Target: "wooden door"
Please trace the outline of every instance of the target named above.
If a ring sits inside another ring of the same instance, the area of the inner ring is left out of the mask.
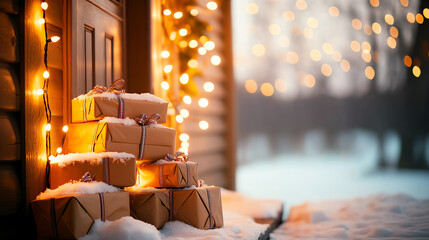
[[[124,59],[123,40],[124,36],[123,3],[124,0],[76,0],[72,2],[72,64],[72,78],[71,95],[73,98],[79,95],[87,92],[96,85],[109,86],[114,79],[123,78],[124,68]]]

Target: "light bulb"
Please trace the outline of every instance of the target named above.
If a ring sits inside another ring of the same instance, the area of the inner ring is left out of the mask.
[[[182,36],[186,36],[188,32],[187,31],[187,30],[183,28],[179,30],[179,35]]]
[[[56,150],[58,154],[59,152],[59,155],[62,151],[62,148],[60,147],[59,146]]]
[[[169,83],[165,81],[164,80],[161,84],[161,86],[164,90],[168,90],[169,88]]]
[[[47,158],[51,161],[53,161],[54,157],[55,156],[51,155]]]
[[[192,103],[192,100],[190,96],[187,95],[183,97],[183,101],[184,103],[189,105],[190,104]]]
[[[190,12],[191,15],[193,16],[197,16],[199,12],[198,11],[197,9],[192,9]]]
[[[198,51],[200,55],[204,55],[208,52],[207,51],[204,47],[200,47],[199,49],[198,47]]]
[[[209,125],[207,121],[203,120],[199,122],[199,127],[203,130],[207,130],[209,127]]]
[[[221,58],[217,55],[213,55],[211,58],[211,63],[216,66],[220,64],[221,62]]]
[[[44,71],[43,76],[45,78],[49,78],[50,75],[48,71]]]
[[[183,73],[185,74],[182,74],[180,78],[180,82],[183,84],[187,84],[189,80],[189,75],[187,73]]]
[[[51,41],[54,43],[59,41],[60,39],[60,37],[58,36],[53,36],[52,38],[51,36]]]
[[[189,135],[185,133],[183,133],[179,135],[179,139],[182,141],[188,141],[189,139]]]
[[[183,116],[179,115],[176,115],[176,120],[178,123],[182,123],[184,119]]]
[[[206,4],[206,5],[209,10],[216,10],[217,9],[217,5],[216,2],[211,1]]]
[[[166,73],[170,73],[172,71],[173,67],[172,65],[166,65],[164,68],[164,72]]]
[[[63,132],[66,133],[68,132],[68,125],[64,125],[62,129]]]
[[[196,48],[198,46],[198,42],[195,40],[191,40],[189,43],[189,47],[192,48]]]
[[[212,92],[214,89],[214,84],[211,82],[206,82],[205,84],[204,82],[203,89],[207,92]]]
[[[189,142],[182,142],[181,145],[182,148],[189,148]]]
[[[212,41],[206,41],[208,42],[204,43],[204,47],[208,50],[213,50],[215,47],[215,43]]]
[[[39,24],[44,24],[45,23],[45,19],[44,18],[40,18],[38,21]]]
[[[38,89],[37,91],[36,89],[36,94],[40,96],[44,94],[44,90],[42,89]]]
[[[41,7],[43,10],[47,10],[48,6],[48,3],[47,2],[43,2],[41,3]]]
[[[51,129],[51,124],[48,123],[45,127],[46,132],[47,131],[50,131]]]
[[[204,108],[208,106],[209,103],[207,98],[203,98],[199,99],[198,103],[200,107]]]
[[[161,52],[161,57],[164,58],[168,58],[170,55],[169,51],[165,50]]]
[[[184,118],[188,118],[189,116],[189,111],[186,109],[181,109],[180,112],[180,116],[181,114]]]
[[[180,19],[183,15],[183,13],[181,12],[178,12],[174,13],[174,18],[176,19]]]
[[[167,9],[166,8],[163,12],[163,14],[167,16],[171,15],[171,10]]]

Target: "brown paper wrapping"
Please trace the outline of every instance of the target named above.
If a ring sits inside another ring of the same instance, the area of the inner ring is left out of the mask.
[[[175,188],[188,187],[193,185],[198,186],[198,172],[197,170],[198,164],[194,162],[187,162],[187,163],[176,161],[170,161],[172,162],[157,163],[159,162],[151,163],[144,163],[138,164],[138,172],[139,174],[138,185],[142,187],[169,188]]]
[[[60,197],[54,199],[38,200],[34,200],[31,204],[38,235],[38,239],[54,239],[54,232],[56,228],[58,239],[77,239],[87,234],[92,226],[95,220],[101,218],[101,203],[99,194],[87,194],[89,195],[71,196]],[[119,192],[109,192],[103,193],[104,197],[104,202],[105,220],[113,221],[126,216],[130,216],[129,201],[129,194],[125,191]],[[51,220],[55,218],[55,223]]]
[[[178,220],[200,229],[211,229],[218,228],[223,226],[223,218],[221,196],[221,192],[219,187],[204,187],[193,189],[162,189],[144,190],[142,193],[137,190],[130,190],[130,208],[132,216],[143,221],[154,225],[160,229],[168,220]],[[173,212],[169,212],[172,206]]]
[[[138,158],[142,133],[142,127],[139,125],[126,125],[114,123],[102,122],[91,122],[87,123],[70,124],[65,143],[66,149],[69,153],[77,153],[92,152],[94,139],[95,137],[95,143],[94,152],[125,152],[133,154]],[[171,128],[157,127],[146,127],[146,137],[143,156],[141,159],[146,160],[155,161],[164,157],[168,154],[174,153],[175,149],[175,144],[176,130]]]
[[[98,164],[96,164],[90,161],[77,161],[62,167],[57,163],[54,162],[50,164],[50,185],[51,189],[57,188],[59,186],[72,180],[79,180],[87,171],[92,175],[96,174],[92,180],[105,182],[108,184],[119,187],[126,187],[135,185],[136,181],[136,162],[135,158],[130,159],[126,159],[123,164],[119,159],[106,158]],[[106,167],[106,160],[108,165]]]
[[[93,95],[94,96],[87,97],[86,100],[76,98],[72,99],[72,122],[75,123],[81,122],[100,120],[106,117],[119,117],[118,113],[119,109],[119,104],[117,98],[109,98]],[[149,116],[157,112],[160,116],[158,123],[166,123],[168,103],[158,103],[146,101],[129,99],[124,99],[124,118],[128,117],[132,119],[138,118],[143,112]],[[86,121],[85,121],[84,116],[85,111],[86,113]],[[84,112],[84,103],[86,108]]]

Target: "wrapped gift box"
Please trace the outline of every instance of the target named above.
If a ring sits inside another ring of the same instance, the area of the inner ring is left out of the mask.
[[[189,187],[193,185],[198,187],[198,172],[197,170],[198,164],[194,162],[187,162],[173,161],[159,160],[152,163],[144,163],[138,164],[138,185],[144,187],[167,188],[174,188]]]
[[[139,117],[143,113],[150,115],[157,112],[160,116],[159,123],[165,123],[167,118],[167,113],[168,103],[160,98],[148,93],[139,94],[131,93],[122,93],[117,95],[112,93],[104,93],[89,95],[82,95],[76,98],[72,99],[72,122],[74,123],[100,120],[106,117],[113,117],[124,118],[128,117],[132,119]]]
[[[158,228],[162,227],[167,221],[171,221],[178,220],[200,229],[211,229],[218,228],[223,226],[223,218],[221,196],[221,192],[219,187],[193,187],[186,189],[164,189],[142,188],[135,187],[126,189],[130,194],[130,209],[133,216],[140,220],[154,225]],[[153,199],[149,202],[147,199]],[[166,215],[168,208],[168,216]],[[144,199],[144,201],[139,199]]]
[[[135,185],[136,181],[136,159],[134,155],[128,153],[108,152],[102,153],[75,153],[64,155],[59,155],[51,159],[50,166],[50,187],[55,188],[72,180],[79,180],[88,171],[93,177],[93,181],[101,181],[114,186],[121,187],[126,187]]]
[[[164,157],[167,154],[175,152],[175,144],[176,130],[159,125],[147,126],[143,127],[136,124],[133,119],[134,125],[127,125],[122,123],[106,122],[101,121],[99,122],[80,123],[76,124],[70,124],[65,143],[66,149],[69,153],[100,152],[126,152],[134,155],[139,159],[154,161]],[[117,118],[115,121],[121,120]]]
[[[120,191],[116,192],[106,192],[91,194],[55,197],[47,199],[40,199],[32,201],[31,205],[37,230],[38,239],[77,239],[86,235],[89,231],[96,219],[113,221],[125,216],[130,216],[129,201],[129,194],[125,191]]]

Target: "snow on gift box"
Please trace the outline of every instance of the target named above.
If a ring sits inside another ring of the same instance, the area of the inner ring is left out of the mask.
[[[38,239],[77,239],[86,235],[89,231],[96,219],[113,221],[130,215],[129,202],[129,193],[102,182],[78,182],[76,183],[68,183],[61,186],[54,190],[48,189],[37,197],[31,204],[38,235]]]
[[[131,215],[136,218],[143,221],[154,225],[159,229],[167,222],[177,220],[185,223],[199,229],[211,229],[223,227],[223,217],[221,197],[221,192],[219,187],[209,186],[198,187],[192,186],[192,187],[181,189],[161,189],[136,187],[126,188],[130,195],[130,203]]]
[[[126,152],[134,155],[139,159],[155,161],[175,151],[175,146],[176,130],[157,124],[152,124],[140,126],[136,121],[128,118],[122,119],[107,117],[98,122],[94,122],[70,124],[65,142],[66,150],[70,153],[99,152]]]
[[[139,117],[142,112],[150,115],[157,112],[160,116],[159,123],[166,123],[168,103],[162,99],[149,93],[144,93],[140,94],[134,93],[124,93],[122,88],[125,84],[124,79],[118,79],[108,88],[98,85],[94,87],[94,89],[85,94],[72,99],[72,122],[74,123],[100,120],[105,117],[113,117],[124,118],[128,117],[132,119]]]
[[[104,152],[102,153],[73,153],[65,155],[59,155],[51,159],[50,166],[50,185],[52,189],[57,187],[72,180],[78,180],[87,172],[94,176],[94,181],[102,181],[114,186],[121,187],[126,187],[135,185],[136,181],[136,159],[134,155],[123,152],[120,153],[116,152]]]

